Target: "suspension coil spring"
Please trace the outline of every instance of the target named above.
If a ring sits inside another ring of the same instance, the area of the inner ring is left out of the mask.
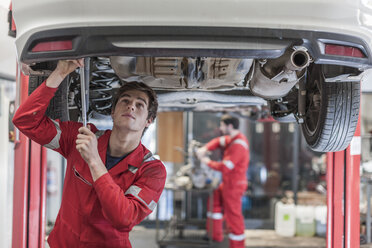
[[[113,87],[113,85],[120,85],[120,80],[111,67],[109,58],[98,57],[92,60],[92,72],[91,76],[89,94],[91,110],[98,112],[100,114],[106,115],[110,115],[111,113]]]

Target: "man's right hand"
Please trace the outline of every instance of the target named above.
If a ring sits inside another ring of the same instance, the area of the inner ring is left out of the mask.
[[[76,68],[85,66],[84,65],[84,59],[82,58],[83,59],[73,60],[59,60],[56,68],[47,79],[46,84],[48,87],[55,88],[59,87],[59,86],[67,75],[74,71]]]
[[[56,67],[55,71],[59,73],[60,75],[65,76],[66,76],[72,72],[78,67],[83,67],[84,65],[84,59],[82,58],[83,59],[73,60],[62,60],[58,61],[57,67]]]

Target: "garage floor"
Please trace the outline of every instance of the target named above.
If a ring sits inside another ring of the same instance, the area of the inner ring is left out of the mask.
[[[271,230],[246,230],[245,232],[247,237],[245,243],[246,248],[269,248],[273,247],[277,248],[281,247],[286,248],[326,248],[326,243],[325,238],[315,237],[293,237],[289,238],[283,237],[276,235],[275,231]],[[156,230],[151,228],[146,228],[141,226],[137,226],[130,234],[130,239],[134,248],[158,248],[156,240]],[[220,243],[214,243],[209,247],[220,248],[227,248],[228,246],[227,238],[225,238],[224,242]],[[167,248],[190,247],[194,247],[191,245],[183,246],[166,246]]]
[[[289,238],[283,237],[276,235],[275,230],[245,230],[246,237],[245,246],[247,248],[326,248],[326,242],[325,238],[317,237],[295,237]],[[156,241],[156,229],[152,228],[146,228],[142,226],[136,226],[130,234],[130,238],[133,248],[159,248],[159,247]],[[228,248],[228,242],[226,237],[223,243],[214,243],[208,247],[218,248]],[[186,245],[182,246],[174,246],[167,245],[166,248],[180,248],[201,247],[201,246]],[[368,244],[366,245],[361,245],[360,248],[372,248],[372,244]],[[209,246],[202,246],[205,247]]]
[[[326,242],[325,238],[315,237],[295,237],[289,238],[283,237],[276,235],[275,230],[245,230],[246,237],[245,246],[247,248],[326,248]],[[152,228],[148,228],[141,226],[136,226],[130,233],[130,240],[133,248],[160,248],[156,240],[156,229]],[[228,242],[226,237],[223,243],[214,243],[208,247],[219,248],[228,248]],[[166,248],[184,248],[197,247],[192,245],[180,246],[174,246],[167,245]],[[361,245],[360,248],[372,248],[372,244],[368,244],[366,245]],[[49,247],[46,241],[46,248],[50,248]]]

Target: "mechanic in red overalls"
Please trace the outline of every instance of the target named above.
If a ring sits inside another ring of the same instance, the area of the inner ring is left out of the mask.
[[[222,182],[219,186],[213,193],[213,212],[207,212],[207,230],[212,222],[212,239],[218,242],[223,241],[223,216],[227,225],[230,248],[244,248],[245,235],[244,234],[244,218],[242,214],[242,203],[241,199],[247,188],[248,182],[246,177],[249,161],[249,147],[247,139],[239,130],[239,120],[233,116],[227,115],[221,116],[220,129],[224,135],[213,139],[204,146],[198,149],[196,153],[199,159],[213,169],[222,172]],[[224,152],[222,161],[213,161],[207,156],[207,152],[218,148],[222,148]]]
[[[61,206],[53,229],[49,236],[48,241],[51,248],[97,247],[131,247],[128,235],[133,226],[139,223],[154,210],[165,184],[166,174],[165,168],[161,161],[155,159],[149,151],[142,145],[140,141],[144,131],[156,118],[158,102],[154,91],[143,83],[126,83],[119,89],[112,108],[113,130],[99,131],[94,125],[89,124],[88,128],[77,122],[62,122],[58,120],[52,120],[44,115],[50,100],[65,77],[79,66],[83,66],[83,60],[72,60],[70,61],[59,61],[57,67],[43,84],[38,87],[19,108],[14,117],[13,121],[17,128],[31,139],[44,146],[52,149],[62,154],[67,160],[67,167]]]

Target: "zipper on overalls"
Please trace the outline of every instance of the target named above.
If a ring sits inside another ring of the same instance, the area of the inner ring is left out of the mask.
[[[80,175],[80,173],[76,170],[75,166],[73,166],[74,174],[76,177],[85,183],[90,186],[92,186],[92,184],[90,182]]]

